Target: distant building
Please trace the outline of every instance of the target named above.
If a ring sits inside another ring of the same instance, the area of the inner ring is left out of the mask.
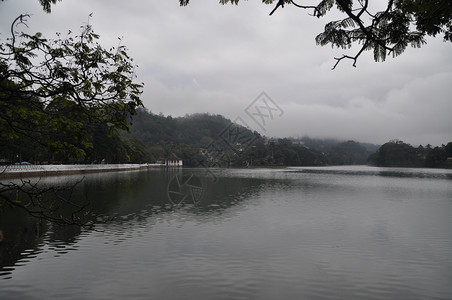
[[[170,167],[182,167],[183,165],[183,161],[178,156],[173,153],[165,160],[165,166]]]

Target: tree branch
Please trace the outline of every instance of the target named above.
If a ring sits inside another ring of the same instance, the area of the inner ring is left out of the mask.
[[[90,227],[88,220],[84,218],[92,213],[90,202],[80,205],[72,201],[73,192],[76,186],[83,181],[83,178],[74,184],[68,187],[55,187],[43,188],[39,187],[39,180],[35,184],[28,181],[21,180],[21,184],[8,183],[8,184],[0,183],[0,199],[11,207],[19,208],[23,210],[33,217],[61,225],[75,225],[83,227]],[[28,197],[29,202],[24,202],[18,199],[14,200],[7,195],[14,192]],[[69,210],[70,216],[64,217],[62,212]],[[69,194],[65,197],[61,195],[62,191]],[[55,200],[50,200],[53,196]]]
[[[367,37],[366,44],[368,40],[369,40],[373,41],[381,46],[385,49],[392,52],[392,48],[386,46],[386,45],[383,41],[373,34],[372,29],[373,31],[374,25],[378,24],[381,19],[382,15],[381,17],[374,20],[378,20],[376,22],[372,24],[370,32],[366,27],[365,27],[362,20],[357,15],[353,14],[353,13],[344,0],[336,0],[338,4],[351,19],[356,22],[361,30],[366,36]],[[393,0],[389,0],[388,6],[384,14],[385,14],[389,11],[393,4]]]
[[[359,57],[366,48],[368,44],[368,41],[366,41],[358,53],[353,57],[352,56],[344,55],[342,57],[338,58],[335,57],[336,62],[332,68],[333,71],[341,61],[344,59],[349,59],[353,60],[353,67],[356,67],[356,64]]]
[[[283,8],[284,8],[284,0],[278,0],[278,2],[274,9],[273,9],[269,15],[271,16],[280,6]]]
[[[313,9],[314,11],[313,17],[314,16],[318,16],[318,10],[317,6],[310,6],[300,5],[296,3],[292,0],[290,0],[291,4],[292,4],[296,7],[304,9]]]

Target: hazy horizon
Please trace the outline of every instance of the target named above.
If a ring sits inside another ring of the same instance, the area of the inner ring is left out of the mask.
[[[342,138],[334,136],[317,136],[308,134],[287,136],[270,136],[259,132],[259,129],[256,129],[259,133],[269,139],[284,139],[282,138],[296,139],[309,138],[319,140],[334,140],[340,142],[352,141],[357,142],[363,144],[372,144],[376,146],[380,146],[385,143],[393,141],[398,140],[411,145],[414,147],[418,147],[420,145],[425,146],[429,144],[433,147],[444,145],[452,141],[445,141],[439,144],[434,144],[429,142],[421,144],[415,144],[405,140],[394,138],[396,139],[390,139],[385,141],[381,143],[371,142],[373,141],[359,140],[353,137],[347,138]],[[224,117],[233,122],[235,121],[221,114],[214,113],[208,112],[194,112],[189,114],[187,113],[183,115],[178,116],[169,114],[165,114],[162,112],[155,112],[145,107],[148,112],[157,115],[161,114],[165,117],[181,118],[188,117],[196,115],[208,114],[213,115],[220,115]],[[251,130],[255,130],[253,128],[249,127]]]

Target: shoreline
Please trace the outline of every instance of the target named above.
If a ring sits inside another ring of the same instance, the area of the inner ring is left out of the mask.
[[[22,165],[0,166],[0,181],[4,179],[12,179],[32,177],[55,176],[68,175],[94,173],[113,172],[136,170],[163,167],[166,165],[160,164],[101,164],[99,165]]]

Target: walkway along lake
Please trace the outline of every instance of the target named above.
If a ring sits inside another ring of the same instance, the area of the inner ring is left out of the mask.
[[[62,227],[46,223],[40,224],[22,212],[4,207],[0,212],[0,228],[4,236],[0,246],[0,300],[17,299],[452,299],[452,170],[375,168],[371,167],[314,167],[278,169],[147,169],[131,171],[50,177],[42,177],[40,184],[69,184],[84,179],[75,189],[74,199],[92,201],[94,228]]]
[[[91,164],[69,165],[44,165],[22,164],[17,164],[15,165],[10,165],[0,166],[0,180],[12,178],[37,177],[48,176],[68,175],[75,174],[97,173],[122,171],[143,169],[147,168],[164,167],[164,164]]]

